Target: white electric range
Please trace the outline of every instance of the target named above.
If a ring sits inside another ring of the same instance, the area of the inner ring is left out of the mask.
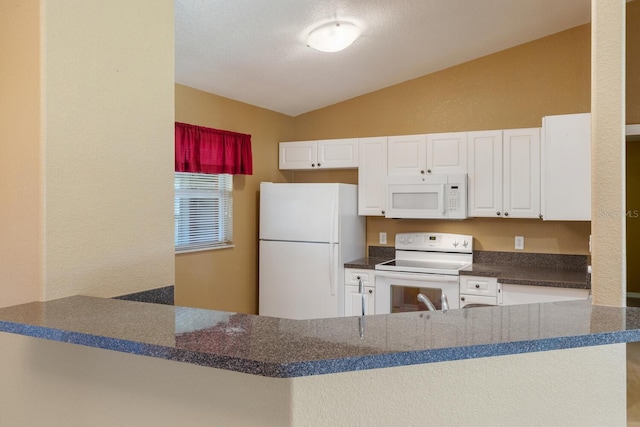
[[[375,266],[376,284],[375,314],[380,314],[411,311],[436,310],[443,310],[459,308],[459,271],[473,263],[473,237],[469,235],[422,232],[419,233],[397,233],[395,243],[395,259]]]

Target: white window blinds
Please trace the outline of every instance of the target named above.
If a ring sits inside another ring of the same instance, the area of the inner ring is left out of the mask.
[[[208,174],[175,172],[175,252],[184,252],[223,247],[232,245],[232,175],[226,174]]]

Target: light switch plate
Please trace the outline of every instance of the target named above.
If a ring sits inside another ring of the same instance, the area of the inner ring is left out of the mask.
[[[515,236],[515,249],[518,250],[524,250],[524,236]]]

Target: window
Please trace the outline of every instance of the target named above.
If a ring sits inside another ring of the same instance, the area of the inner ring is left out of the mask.
[[[186,252],[232,246],[232,175],[226,174],[210,174],[175,172],[174,184],[175,190],[175,252]]]

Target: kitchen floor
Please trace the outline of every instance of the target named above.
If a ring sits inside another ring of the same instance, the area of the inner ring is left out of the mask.
[[[640,342],[627,344],[627,427],[640,427]]]

